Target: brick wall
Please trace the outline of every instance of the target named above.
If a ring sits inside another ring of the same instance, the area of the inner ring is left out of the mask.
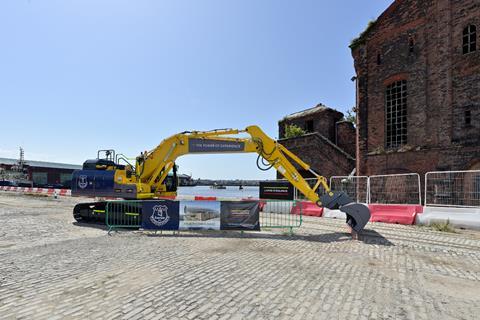
[[[310,112],[305,112],[305,115],[293,116],[288,116],[283,119],[279,121],[279,135],[280,139],[285,138],[285,126],[288,125],[294,124],[304,129],[307,121],[313,121],[313,132],[318,132],[332,141],[335,141],[336,123],[343,118],[343,113],[327,107],[321,107],[317,106],[318,111]],[[303,114],[300,111],[299,114]]]
[[[337,123],[336,138],[336,142],[335,140],[336,145],[342,149],[347,153],[353,157],[355,156],[356,148],[356,130],[351,122],[345,121],[341,121]]]
[[[343,121],[343,113],[320,104],[315,107],[292,114],[279,121],[279,131],[280,143],[299,157],[305,162],[311,166],[314,171],[328,178],[334,175],[349,175],[355,166],[355,139],[356,133],[355,129],[351,123]],[[312,132],[302,136],[293,138],[285,139],[285,126],[293,124],[305,129],[308,121],[313,122]],[[313,175],[309,172],[297,167],[302,176],[307,177],[313,177]],[[277,174],[277,178],[281,178],[281,174]]]
[[[456,1],[444,0],[432,1],[397,0],[381,15],[362,43],[352,49],[357,77],[357,90],[358,130],[356,155],[358,174],[363,175],[390,173],[417,172],[422,173],[433,170],[455,170],[468,169],[480,160],[480,49],[480,36],[477,41],[477,51],[467,55],[462,55],[462,33],[465,26],[470,23],[477,24],[477,38],[480,30],[480,2],[474,0]],[[387,85],[398,80],[406,80],[408,89],[407,108],[407,144],[399,148],[387,150],[385,140],[385,90]],[[470,126],[465,125],[465,110],[470,110],[472,122]]]
[[[353,169],[355,165],[355,160],[332,143],[327,139],[316,133],[312,133],[300,137],[278,140],[281,144],[298,156],[305,162],[309,164],[314,171],[328,178],[329,177],[335,175],[348,175]],[[310,173],[300,170],[300,173],[305,177],[311,177]]]

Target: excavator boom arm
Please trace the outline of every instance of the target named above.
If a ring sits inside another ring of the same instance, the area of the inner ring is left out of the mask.
[[[166,139],[152,151],[144,153],[137,160],[137,175],[140,182],[148,185],[153,188],[162,184],[169,172],[173,167],[175,160],[179,157],[186,154],[205,153],[256,153],[268,163],[270,167],[274,167],[280,173],[311,201],[320,205],[319,200],[318,189],[321,185],[327,193],[330,190],[325,178],[316,173],[303,161],[279,143],[268,136],[257,126],[249,126],[245,130],[225,129],[202,132],[193,131],[177,134]],[[311,172],[318,181],[312,188],[295,167],[294,163],[300,167]],[[248,134],[251,138],[238,138],[230,137],[242,133]]]

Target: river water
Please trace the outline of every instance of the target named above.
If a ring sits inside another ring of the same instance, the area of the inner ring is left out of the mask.
[[[208,186],[195,186],[193,187],[178,187],[178,195],[187,195],[204,196],[227,197],[244,198],[248,197],[252,197],[259,198],[259,186],[244,186],[243,190],[239,190],[239,187],[231,186],[227,186],[226,189],[213,189]]]

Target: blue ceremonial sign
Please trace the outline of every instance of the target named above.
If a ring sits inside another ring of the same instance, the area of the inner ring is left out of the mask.
[[[175,201],[167,200],[155,200],[153,201],[146,201],[143,203],[142,214],[142,222],[141,226],[143,229],[158,230],[179,230],[179,202]]]

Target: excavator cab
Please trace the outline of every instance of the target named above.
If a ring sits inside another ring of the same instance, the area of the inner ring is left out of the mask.
[[[85,170],[113,170],[117,169],[117,164],[115,160],[115,151],[111,149],[107,150],[97,150],[97,159],[91,159],[84,161],[82,169]],[[100,156],[104,155],[104,157]]]

